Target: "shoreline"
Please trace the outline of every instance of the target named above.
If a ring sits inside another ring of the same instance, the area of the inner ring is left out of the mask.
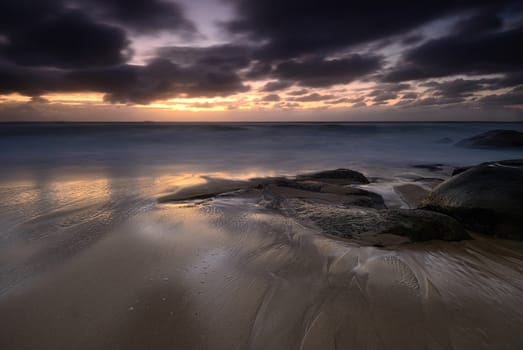
[[[472,239],[450,242],[435,240],[380,247],[365,245],[337,236],[331,237],[300,220],[288,210],[299,210],[306,203],[349,203],[376,207],[367,210],[379,212],[382,205],[378,198],[365,192],[377,189],[395,196],[394,183],[371,178],[370,184],[348,182],[364,180],[351,172],[343,172],[344,178],[330,179],[313,174],[284,178],[231,181],[219,180],[219,191],[209,183],[173,192],[180,197],[170,197],[136,213],[85,248],[45,271],[0,295],[0,347],[8,349],[47,347],[61,349],[159,349],[172,348],[195,349],[332,349],[342,347],[361,347],[416,349],[434,347],[445,349],[490,349],[494,342],[499,350],[523,347],[519,331],[523,307],[523,243],[473,234]],[[431,177],[444,176],[450,169],[435,172],[417,169],[419,181],[409,174],[399,174],[403,184],[432,186]],[[401,204],[383,195],[383,204],[398,210]],[[194,201],[194,195],[207,197]]]

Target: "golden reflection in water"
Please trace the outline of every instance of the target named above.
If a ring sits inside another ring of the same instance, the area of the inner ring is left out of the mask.
[[[169,175],[161,175],[155,176],[152,182],[153,186],[152,190],[144,190],[143,195],[148,196],[156,196],[165,195],[174,192],[183,188],[204,184],[210,179],[244,180],[243,181],[255,178],[270,177],[281,175],[273,171],[268,171],[257,169],[246,169],[239,172],[224,172],[220,171],[210,172],[191,173],[187,172]]]
[[[60,206],[75,203],[79,203],[83,201],[95,201],[99,202],[108,200],[110,197],[110,183],[108,178],[100,178],[96,179],[86,179],[70,181],[54,181],[49,183],[48,188],[50,197],[56,205]]]
[[[23,222],[52,213],[59,211],[77,210],[95,205],[100,206],[111,200],[112,192],[110,177],[84,177],[80,179],[68,180],[59,177],[39,175],[2,183],[0,189],[0,198],[5,205],[6,214],[10,221]]]

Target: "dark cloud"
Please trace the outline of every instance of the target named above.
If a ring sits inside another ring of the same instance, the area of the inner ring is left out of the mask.
[[[149,33],[160,30],[173,30],[183,32],[196,32],[195,26],[186,16],[182,7],[176,2],[168,0],[3,0],[0,4],[0,28],[23,28],[69,11],[79,11],[92,18],[97,22],[107,22],[118,25],[130,30]]]
[[[12,31],[7,30],[7,43],[0,45],[0,55],[17,64],[31,66],[46,66],[66,68],[76,68],[95,67],[120,64],[126,61],[130,56],[129,43],[123,30],[116,27],[98,23],[79,11],[66,11],[54,16],[42,18],[24,28],[18,28]]]
[[[419,94],[412,92],[408,93],[406,93],[401,96],[402,100],[410,100],[417,99],[419,96]]]
[[[228,0],[236,6],[237,18],[225,25],[231,33],[245,35],[253,41],[267,41],[258,52],[259,57],[274,58],[287,58],[309,54],[327,53],[335,50],[382,39],[404,33],[435,19],[464,10],[479,8],[493,3],[487,0],[469,1],[453,1],[429,0],[421,2],[405,1],[352,1],[324,0],[320,2],[315,0],[290,0],[286,1],[276,0],[255,1],[247,0]]]
[[[300,108],[302,106],[298,103],[289,102],[279,103],[279,107],[283,108],[288,109]]]
[[[356,98],[344,98],[333,100],[326,101],[323,103],[328,104],[334,105],[337,104],[342,104],[349,103],[356,104],[363,103],[365,99],[365,97],[360,97]]]
[[[435,106],[442,105],[457,104],[461,103],[465,101],[465,99],[460,97],[442,98],[426,97],[428,98],[419,99],[412,102],[410,104],[411,107],[418,106]]]
[[[299,96],[307,94],[310,91],[307,89],[301,89],[299,90],[295,90],[287,92],[287,95],[295,96]]]
[[[400,91],[405,90],[411,88],[410,84],[402,83],[398,83],[396,84],[382,84],[378,85],[375,89],[368,94],[369,97],[373,97],[372,99],[375,104],[385,104],[389,100],[397,98]]]
[[[63,89],[63,91],[69,91],[69,87],[64,80],[63,71],[54,69],[49,69],[43,68],[39,69],[27,67],[22,67],[0,61],[0,94],[5,94],[18,93],[29,96],[37,96],[50,91],[58,91]]]
[[[340,84],[346,84],[377,70],[381,64],[381,58],[374,56],[365,56],[356,54],[346,58],[328,60],[323,58],[317,58],[305,60],[290,60],[279,64],[274,70],[272,75],[281,79],[286,80],[294,81],[299,85],[310,87],[325,87]]]
[[[394,99],[398,97],[398,95],[396,92],[383,90],[375,90],[369,95],[374,97],[373,98],[373,102],[378,104],[385,103],[389,100]]]
[[[162,0],[85,0],[81,1],[69,0],[8,0],[0,2],[0,57],[20,65],[68,68],[88,68],[119,65],[131,59],[130,43],[125,30],[138,31],[151,33],[160,30],[175,30],[181,32],[195,32],[195,27],[184,15],[181,6],[174,2]]]
[[[357,102],[359,103],[356,103],[351,107],[356,108],[367,107],[366,103],[364,102]]]
[[[492,106],[512,104],[520,98],[523,79],[523,37],[522,5],[517,9],[518,1],[505,0],[451,1],[370,1],[364,2],[329,0],[318,1],[308,0],[227,0],[234,8],[236,17],[223,25],[231,36],[229,43],[204,47],[186,46],[166,46],[151,50],[156,58],[142,65],[130,64],[132,36],[169,31],[169,35],[195,35],[198,29],[185,15],[183,7],[174,0],[8,0],[0,2],[0,93],[18,93],[32,97],[34,103],[42,101],[40,96],[50,92],[76,92],[93,91],[103,93],[107,102],[144,104],[173,97],[222,96],[248,91],[247,80],[269,81],[259,90],[269,94],[259,99],[266,102],[278,102],[280,97],[272,92],[284,92],[290,101],[304,102],[323,101],[327,104],[384,104],[393,99],[400,99],[402,105],[446,105],[466,102]],[[359,80],[377,83],[371,92],[357,98],[342,98],[340,90],[323,94],[311,93],[313,88],[326,88]],[[288,91],[293,86],[305,89]]]
[[[331,94],[323,95],[317,93],[313,93],[308,95],[292,98],[288,99],[291,101],[298,102],[311,102],[322,101],[331,100],[336,98],[336,96]]]
[[[183,67],[164,59],[157,59],[144,66],[136,65],[122,65],[113,67],[76,70],[62,70],[21,67],[10,64],[0,64],[0,93],[6,94],[15,92],[30,96],[37,96],[52,92],[76,92],[93,91],[104,93],[106,101],[116,103],[129,103],[146,104],[158,100],[180,96],[201,97],[224,96],[248,90],[248,86],[244,85],[236,72],[211,69],[206,66],[195,65],[187,67]]]
[[[268,92],[278,91],[286,89],[292,86],[295,83],[288,81],[273,81],[266,83],[263,87],[261,91]]]
[[[83,72],[77,72],[74,81],[84,81],[88,85],[98,85],[101,90],[108,86],[112,88],[105,90],[105,99],[110,102],[146,104],[156,100],[166,99],[178,96],[199,97],[225,96],[240,92],[248,91],[248,87],[243,84],[239,76],[234,72],[215,69],[210,69],[206,66],[196,65],[183,67],[164,59],[157,59],[145,66],[124,66],[117,69],[111,69],[103,71]],[[120,79],[110,79],[111,74]]]
[[[428,90],[434,95],[438,97],[452,98],[453,97],[469,97],[480,91],[491,89],[497,89],[502,79],[461,79],[455,79],[455,80],[439,82],[437,81],[430,81],[420,85],[428,88]]]
[[[464,19],[458,22],[453,29],[453,32],[458,32],[456,33],[463,34],[476,35],[479,33],[492,31],[501,29],[503,25],[503,21],[499,15],[491,9],[489,8]]]
[[[82,6],[93,11],[101,17],[105,19],[122,25],[130,29],[146,33],[151,33],[160,30],[178,31],[183,34],[190,34],[196,32],[196,27],[193,22],[187,19],[182,7],[177,2],[162,0],[83,0],[77,2],[78,6]]]
[[[270,75],[273,69],[272,65],[270,63],[266,62],[258,61],[254,61],[249,68],[245,75],[246,79],[254,79],[254,80],[270,78]]]
[[[422,94],[411,92],[402,94],[401,99],[396,105],[409,107],[418,106],[441,106],[455,104],[467,104],[477,106],[483,106],[503,108],[509,108],[515,105],[523,105],[523,84],[506,91],[507,82],[512,82],[512,79],[503,78],[461,79],[461,78],[448,81],[431,81],[421,84],[421,86],[427,88]]]
[[[397,66],[384,77],[383,81],[395,82],[440,77],[459,74],[486,74],[523,71],[523,45],[515,44],[523,42],[523,25],[506,31],[481,33],[475,35],[460,33],[437,39],[431,40],[407,52]]]
[[[280,101],[280,99],[279,95],[275,94],[271,94],[264,96],[262,99],[262,101],[267,102],[276,102]]]
[[[210,66],[222,69],[238,69],[245,68],[251,64],[251,49],[246,46],[232,45],[228,44],[226,45],[217,45],[205,47],[192,47],[186,46],[166,47],[162,47],[157,50],[157,55],[178,64],[185,65],[194,65],[194,64]]]
[[[523,106],[523,89],[519,88],[516,88],[506,93],[500,94],[494,94],[483,97],[477,101],[478,103],[486,106],[495,107],[503,107],[516,105]]]

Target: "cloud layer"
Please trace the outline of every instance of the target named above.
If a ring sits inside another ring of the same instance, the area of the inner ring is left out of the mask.
[[[174,0],[7,0],[0,3],[0,94],[18,93],[32,98],[33,102],[46,103],[41,96],[51,93],[84,92],[102,92],[107,103],[144,104],[176,98],[228,96],[247,92],[260,95],[258,100],[265,105],[301,107],[308,104],[351,107],[394,105],[400,108],[464,104],[493,108],[511,108],[523,104],[523,7],[519,1],[368,1],[364,2],[325,0],[268,0],[264,1],[228,0],[221,3],[230,8],[233,17],[217,24],[223,33],[219,42],[203,45],[190,41],[199,36],[198,18],[189,18],[186,8]],[[136,44],[138,38],[167,38],[144,54]],[[185,45],[172,45],[170,38],[184,39]],[[361,84],[359,89],[343,89],[349,84]]]

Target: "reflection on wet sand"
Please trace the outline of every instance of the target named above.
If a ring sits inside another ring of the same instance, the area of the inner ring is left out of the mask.
[[[523,320],[523,244],[479,237],[472,241],[418,243],[391,250],[357,246],[346,241],[329,238],[286,217],[260,206],[248,198],[223,197],[196,203],[160,204],[138,214],[62,264],[32,279],[31,283],[11,289],[0,295],[0,348],[111,349],[332,349],[338,348],[403,349],[515,349],[523,347],[523,337],[520,332]]]

